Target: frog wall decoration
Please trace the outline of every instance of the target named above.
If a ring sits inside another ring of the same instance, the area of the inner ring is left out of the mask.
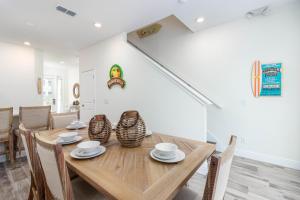
[[[121,67],[117,64],[114,64],[110,69],[109,75],[110,79],[107,83],[109,89],[111,89],[111,87],[115,85],[120,85],[122,89],[123,88],[125,87],[126,83],[123,79],[123,71]]]

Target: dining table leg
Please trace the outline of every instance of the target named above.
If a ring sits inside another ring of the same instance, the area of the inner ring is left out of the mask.
[[[14,144],[14,135],[13,131],[12,131],[9,136],[9,145],[8,143],[9,147],[9,157],[11,164],[14,164],[15,162],[15,156],[14,151],[15,153]]]

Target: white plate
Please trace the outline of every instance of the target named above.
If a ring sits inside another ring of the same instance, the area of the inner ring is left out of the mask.
[[[150,156],[155,160],[166,163],[176,163],[181,161],[185,159],[185,154],[184,152],[180,150],[176,150],[176,157],[171,159],[161,159],[157,157],[156,157],[154,153],[155,149],[152,149],[150,153]]]
[[[171,156],[167,156],[159,155],[156,151],[156,150],[155,148],[153,152],[152,152],[155,157],[159,159],[167,160],[172,159],[176,157],[176,154]]]
[[[56,143],[64,145],[68,144],[72,144],[80,141],[83,139],[81,136],[75,136],[74,140],[69,141],[65,141],[59,138],[56,140]]]
[[[152,131],[147,131],[145,135],[147,138],[147,136],[151,136],[152,135]]]
[[[68,125],[66,128],[66,129],[71,130],[73,130],[85,128],[88,126],[86,125],[78,126]]]
[[[77,145],[78,148],[82,150],[80,151],[87,151],[85,152],[92,151],[96,151],[98,148],[100,144],[100,141],[95,141],[87,140],[89,141],[85,141],[78,144]]]
[[[82,150],[76,151],[76,155],[82,157],[86,157],[94,155],[100,152],[101,151],[101,147],[99,145],[94,151],[86,152]]]
[[[75,139],[75,137],[79,134],[76,132],[65,132],[61,133],[57,136],[60,138],[65,141],[70,141]]]
[[[98,156],[102,154],[106,151],[106,148],[104,146],[100,146],[100,151],[97,153],[93,155],[87,156],[78,156],[77,153],[79,150],[78,148],[74,149],[70,154],[71,157],[77,159],[85,159],[92,158]]]

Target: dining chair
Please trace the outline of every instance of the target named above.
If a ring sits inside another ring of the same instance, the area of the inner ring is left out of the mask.
[[[205,200],[222,200],[224,197],[229,177],[232,162],[236,145],[237,137],[232,135],[230,139],[229,145],[223,153],[217,154],[212,155],[209,166],[209,171],[207,176],[204,194],[202,198],[199,194],[188,188],[184,187],[180,190],[174,199],[177,200],[196,200],[200,199]]]
[[[68,112],[64,113],[51,113],[50,118],[50,129],[55,129],[64,128],[66,127],[72,122],[79,119],[79,112]],[[78,175],[74,172],[71,170],[69,170],[69,175],[71,179],[78,177]]]
[[[14,154],[13,135],[12,129],[13,117],[13,108],[11,107],[9,108],[0,108],[0,144],[4,144],[4,151],[0,153],[0,155],[4,155],[5,154],[8,159],[9,157],[10,162],[13,163],[14,163]]]
[[[50,119],[50,128],[53,129],[64,128],[70,124],[72,122],[79,119],[79,115],[78,112],[68,112],[66,113],[52,113]]]
[[[50,116],[51,106],[36,106],[32,107],[20,107],[19,110],[19,118],[20,124],[22,123],[25,128],[34,131],[48,130],[50,127]],[[20,138],[20,134],[18,130],[16,130],[15,133],[15,144],[17,147],[19,153],[19,155],[24,148],[23,146],[22,148],[22,143]]]
[[[51,197],[52,195],[55,200],[71,200],[76,199],[80,200],[84,199],[95,200],[102,200],[106,199],[102,194],[98,192],[81,178],[77,178],[71,181],[69,175],[68,170],[66,164],[64,160],[64,155],[62,150],[62,146],[59,144],[53,144],[43,140],[39,134],[40,133],[35,133],[36,137],[37,151],[39,155],[44,172],[47,184],[51,193]]]
[[[22,140],[28,162],[31,179],[30,189],[28,198],[29,200],[34,199],[41,200],[45,199],[45,187],[46,189],[45,183],[45,179],[40,161],[40,160],[37,153],[33,134],[31,130],[30,129],[26,129],[22,123],[19,126],[20,135]]]
[[[19,110],[20,123],[21,123],[26,127],[24,128],[29,129],[39,131],[44,130],[48,130],[50,126],[50,116],[51,106],[37,106],[33,107],[20,107]]]

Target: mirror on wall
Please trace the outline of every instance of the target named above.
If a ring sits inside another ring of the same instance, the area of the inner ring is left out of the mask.
[[[73,95],[75,99],[78,99],[80,96],[80,87],[79,83],[75,83],[73,86]]]

